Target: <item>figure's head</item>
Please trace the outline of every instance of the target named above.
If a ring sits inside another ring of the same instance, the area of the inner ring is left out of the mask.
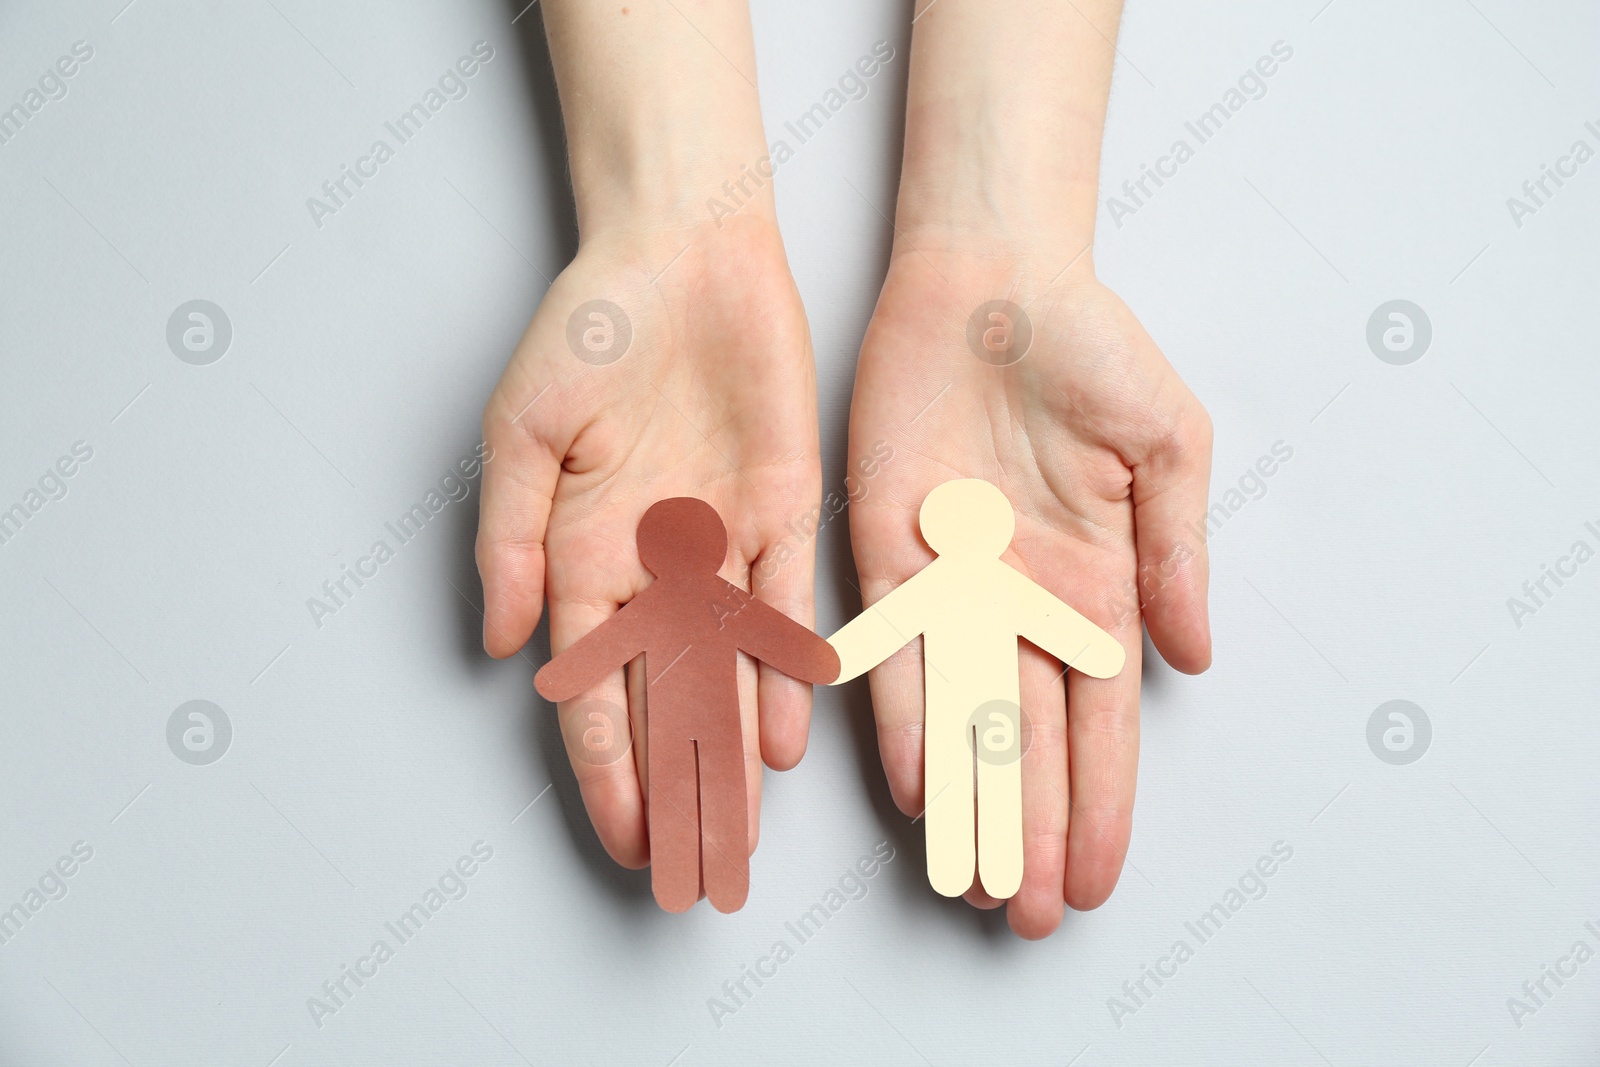
[[[715,573],[725,560],[728,544],[726,528],[715,510],[705,502],[691,497],[676,497],[659,501],[650,507],[641,518],[637,531],[637,545],[641,562],[657,577]]]
[[[926,497],[920,511],[919,522],[924,539],[935,552],[941,555],[973,555],[997,559],[1009,545],[1015,529],[1014,511],[1005,495],[995,485],[980,479],[959,479],[936,486]]]

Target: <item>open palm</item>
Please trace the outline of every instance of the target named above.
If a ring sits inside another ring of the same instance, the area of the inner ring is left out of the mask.
[[[918,534],[917,513],[929,490],[952,478],[983,478],[1001,487],[1017,512],[1016,534],[1004,559],[1119,639],[1129,658],[1120,675],[1103,681],[1064,671],[1060,662],[1024,642],[1021,652],[1024,877],[1008,908],[1009,923],[1022,936],[1041,937],[1058,927],[1065,905],[1091,909],[1104,901],[1117,881],[1129,840],[1137,761],[1141,617],[1163,657],[1180,670],[1197,673],[1210,663],[1205,547],[1188,526],[1204,513],[1212,438],[1207,415],[1124,304],[1083,269],[1072,275],[1010,257],[907,248],[896,254],[860,353],[851,419],[851,456],[880,439],[894,445],[894,456],[868,495],[851,506],[851,531],[864,604],[871,605],[934,558]],[[923,664],[915,642],[870,674],[883,763],[896,804],[910,816],[923,811]],[[966,897],[979,906],[997,905],[976,883]]]
[[[550,288],[486,408],[482,424],[494,458],[485,467],[477,557],[486,597],[484,647],[497,658],[512,655],[528,640],[548,598],[552,653],[558,655],[649,585],[634,543],[638,521],[650,504],[671,496],[696,496],[714,505],[728,526],[729,553],[721,575],[808,627],[813,623],[813,550],[785,529],[820,496],[814,371],[805,319],[775,228],[758,219],[733,219],[723,224],[607,236],[589,242]],[[629,669],[562,707],[563,731],[588,811],[604,846],[617,862],[634,869],[649,863],[645,797],[648,793],[642,672]],[[739,677],[753,851],[757,835],[761,757],[780,770],[794,765],[804,753],[809,719],[810,687],[742,660]]]

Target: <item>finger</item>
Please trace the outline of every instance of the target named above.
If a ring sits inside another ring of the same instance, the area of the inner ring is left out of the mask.
[[[925,703],[922,640],[917,638],[870,672],[868,679],[881,756],[891,794],[898,808],[908,816],[917,817],[923,815],[927,800],[924,796],[924,725]]]
[[[1209,571],[1205,526],[1213,433],[1208,415],[1192,400],[1182,407],[1176,430],[1134,466],[1133,495],[1135,514],[1139,596],[1145,621],[1156,648],[1173,668],[1190,674],[1204,671],[1211,662],[1211,640],[1207,607]]]
[[[812,703],[812,687],[763,663],[758,665],[757,705],[759,710],[759,751],[764,762],[775,770],[789,770],[803,758],[807,745]],[[815,627],[814,578],[815,539],[798,546],[790,538],[764,548],[751,569],[752,594],[810,630]]]
[[[587,812],[604,847],[617,863],[634,870],[650,862],[641,786],[630,748],[621,753],[608,749],[597,759],[589,755],[593,750],[582,738],[582,731],[597,725],[587,716],[590,709],[631,719],[629,693],[621,667],[576,699],[558,705],[564,736]],[[552,654],[557,655],[613,615],[617,610],[615,605],[552,596],[550,620]],[[605,703],[585,708],[587,701]]]
[[[1007,902],[1003,900],[992,896],[983,889],[980,881],[975,880],[972,887],[963,894],[963,899],[972,906],[982,910],[994,910]]]
[[[1138,759],[1138,703],[1142,649],[1136,620],[1130,619],[1115,632],[1129,653],[1123,672],[1110,679],[1095,679],[1072,670],[1067,677],[1067,730],[1071,808],[1068,823],[1066,867],[1064,884],[1065,902],[1076,910],[1090,910],[1106,901],[1120,876],[1130,838]]]
[[[484,451],[479,523],[475,552],[485,596],[483,641],[487,652],[498,659],[513,655],[524,645],[539,622],[545,589],[545,535],[561,459],[524,429],[516,410],[509,410],[510,396],[498,390],[483,414]]]
[[[631,761],[638,782],[646,827],[646,850],[648,853],[648,821],[649,817],[648,798],[650,794],[648,716],[647,671],[646,657],[642,653],[627,664],[625,669],[628,710],[632,742]]]
[[[869,673],[869,684],[881,756],[892,797],[902,813],[914,817],[922,815],[929,801],[925,798],[924,765],[925,672],[921,638],[914,638]],[[914,512],[880,510],[871,515],[864,514],[862,505],[852,505],[852,538],[864,611],[929,562],[932,553],[922,548],[920,560],[907,555],[921,545]],[[894,546],[889,553],[880,553],[879,543]],[[861,532],[870,525],[872,534]]]
[[[759,735],[759,724],[761,713],[758,706],[759,665],[748,656],[741,653],[737,656],[736,677],[738,691],[745,792],[747,804],[748,855],[753,855],[759,842],[759,822],[762,787],[762,768]]]
[[[1059,927],[1063,915],[1069,803],[1068,796],[1066,682],[1061,663],[1025,642],[1020,649],[1021,690],[1024,721],[1022,762],[1023,880],[1007,907],[1009,927],[1021,937],[1032,940],[1046,937]]]

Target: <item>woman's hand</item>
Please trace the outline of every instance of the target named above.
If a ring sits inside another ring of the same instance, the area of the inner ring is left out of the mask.
[[[744,0],[707,0],[685,13],[673,5],[602,6],[582,0],[547,0],[542,6],[561,93],[580,231],[579,254],[551,285],[485,410],[482,429],[494,456],[484,469],[477,557],[485,592],[484,647],[497,658],[512,655],[528,640],[548,599],[552,652],[557,655],[639,592],[650,580],[635,551],[636,526],[645,509],[661,498],[688,494],[711,502],[726,522],[731,547],[721,574],[806,626],[813,624],[813,544],[797,544],[785,524],[809,513],[821,495],[815,378],[807,325],[778,234],[769,185],[754,190],[734,217],[713,218],[706,203],[765,154],[747,12]],[[620,672],[561,710],[562,727],[590,816],[607,851],[628,868],[648,864],[643,674]],[[810,687],[746,662],[739,669],[753,850],[759,805],[760,755],[775,769],[793,766],[804,752],[809,721]]]
[[[1007,913],[1015,932],[1036,939],[1058,928],[1065,904],[1090,909],[1105,901],[1118,878],[1129,840],[1137,761],[1141,617],[1162,656],[1181,671],[1203,671],[1210,661],[1203,526],[1211,447],[1209,418],[1126,306],[1095,279],[1092,261],[1100,148],[1121,0],[945,0],[921,7],[913,29],[904,156],[890,270],[861,351],[852,410],[850,456],[881,438],[894,446],[895,459],[851,513],[852,540],[867,605],[923,567],[932,556],[918,536],[917,513],[927,491],[950,478],[979,477],[999,485],[1018,513],[1007,561],[1122,641],[1128,660],[1118,676],[1100,681],[1072,672],[1030,645],[1022,649],[1024,877]],[[874,671],[870,679],[885,769],[898,806],[915,816],[923,807],[921,651],[915,644]],[[966,896],[981,907],[999,904],[975,886]]]
[[[775,230],[756,219],[612,237],[585,248],[552,285],[487,406],[483,429],[494,459],[485,466],[477,555],[486,596],[485,647],[494,656],[511,656],[528,640],[548,596],[552,653],[557,655],[639,593],[650,582],[634,548],[639,516],[659,499],[689,494],[711,502],[729,526],[730,556],[721,574],[803,624],[813,624],[813,549],[785,534],[785,523],[812,508],[821,491],[814,372],[804,315]],[[619,721],[601,747],[583,739],[590,722],[561,716],[586,804],[603,844],[619,863],[636,868],[649,862],[642,795],[648,787],[643,749],[645,710],[637,677],[631,695],[620,673],[572,704],[598,699],[629,709],[634,748]],[[746,662],[740,677],[754,849],[760,782],[758,750],[775,769],[791,768],[804,753],[809,717],[810,687]]]
[[[1021,652],[1024,880],[1008,907],[1009,923],[1023,937],[1043,937],[1060,925],[1064,904],[1091,909],[1106,900],[1118,878],[1129,841],[1137,764],[1141,608],[1155,645],[1174,667],[1193,674],[1210,664],[1205,545],[1192,526],[1204,513],[1212,443],[1209,418],[1125,305],[1086,270],[1049,280],[1060,268],[1013,256],[953,254],[925,235],[925,247],[897,252],[862,348],[852,410],[850,455],[865,454],[871,441],[888,441],[895,456],[851,512],[851,530],[864,604],[871,605],[934,558],[918,535],[917,512],[930,489],[952,478],[977,477],[1000,486],[1017,512],[1016,534],[1004,559],[1120,640],[1128,661],[1118,676],[1103,681],[1065,670],[1057,660],[1024,642]],[[923,659],[915,643],[871,673],[882,760],[896,804],[909,816],[923,811]],[[975,885],[967,898],[982,907],[998,904]],[[1010,303],[1009,312],[984,308],[999,299]]]

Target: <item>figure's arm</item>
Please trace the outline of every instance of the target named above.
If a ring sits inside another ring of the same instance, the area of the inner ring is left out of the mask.
[[[745,602],[736,614],[728,619],[728,623],[735,626],[739,648],[760,661],[793,678],[814,684],[828,684],[839,675],[839,656],[827,641],[770,605],[740,591],[740,598]]]
[[[1008,566],[1002,565],[1001,571],[1016,613],[1015,624],[1020,635],[1056,657],[1073,669],[1095,678],[1111,678],[1121,671],[1126,658],[1126,651],[1116,639],[1042,587]]]
[[[840,672],[832,684],[840,684],[860,676],[877,666],[922,633],[928,622],[930,608],[927,577],[937,561],[866,608],[827,640],[840,658]]]
[[[549,701],[560,701],[573,699],[600,682],[603,678],[645,651],[648,625],[647,611],[631,603],[543,666],[535,675],[535,689]]]

